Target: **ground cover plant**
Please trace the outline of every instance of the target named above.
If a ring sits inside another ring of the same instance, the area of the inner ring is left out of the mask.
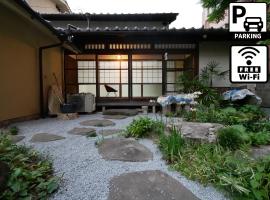
[[[0,194],[0,199],[47,199],[49,195],[55,191],[58,187],[58,182],[59,178],[53,176],[53,170],[51,162],[47,159],[38,154],[37,152],[25,147],[12,144],[3,133],[0,137],[0,162],[5,164],[9,169],[7,173],[8,177],[7,181],[4,185]]]
[[[149,136],[152,134],[158,135],[163,131],[164,127],[162,123],[158,121],[153,120],[147,117],[140,117],[138,118],[133,120],[132,123],[130,123],[126,129],[125,134],[126,138],[127,137],[141,138]]]
[[[243,127],[232,127],[223,130],[222,135],[226,132],[236,129],[238,132],[234,138],[239,137],[235,143],[227,143],[230,139],[229,137],[220,139],[221,143],[215,144],[195,143],[190,141],[186,141],[182,138],[181,133],[174,130],[170,135],[163,135],[160,137],[159,146],[164,157],[173,168],[192,180],[196,180],[204,184],[212,184],[218,188],[225,191],[228,196],[234,199],[269,199],[270,191],[270,157],[268,158],[256,160],[250,157],[244,144],[247,140],[243,138],[244,131]],[[225,141],[224,147],[222,146]]]

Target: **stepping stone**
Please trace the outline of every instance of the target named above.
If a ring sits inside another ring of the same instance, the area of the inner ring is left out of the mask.
[[[25,137],[26,136],[18,135],[9,135],[8,137],[11,141],[12,143],[16,143],[24,139]]]
[[[102,141],[98,148],[99,152],[105,160],[117,160],[121,161],[138,162],[146,161],[151,160],[153,159],[153,155],[151,151],[143,145],[139,143],[135,140],[134,139],[120,138],[109,138],[111,139],[106,139]]]
[[[127,117],[128,116],[120,115],[104,115],[103,118],[108,119],[126,119]]]
[[[179,182],[170,176],[158,170],[151,171],[146,171],[130,173],[126,173],[119,176],[113,177],[111,181],[110,180],[109,195],[108,200],[199,200],[193,193],[186,188]]]
[[[81,122],[80,123],[81,125],[88,126],[93,126],[100,127],[111,126],[115,125],[115,123],[111,121],[106,119],[103,120],[97,119],[93,120],[89,120]]]
[[[76,127],[71,130],[67,132],[70,134],[77,135],[85,136],[88,136],[92,134],[96,133],[96,130],[92,128],[84,128]]]
[[[251,152],[251,156],[256,159],[261,158],[268,156],[270,156],[270,145],[263,145],[259,147],[252,147]]]
[[[99,131],[99,134],[105,136],[107,136],[119,133],[123,131],[123,129],[107,129]]]
[[[135,109],[109,109],[104,111],[103,110],[103,115],[122,115],[129,116],[133,116],[137,115],[139,111]]]
[[[35,134],[30,141],[31,142],[47,142],[59,140],[65,139],[66,138],[58,135],[45,133],[37,133],[39,134]]]

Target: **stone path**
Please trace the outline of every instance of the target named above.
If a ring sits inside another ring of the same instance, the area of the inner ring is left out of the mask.
[[[88,136],[97,132],[96,131],[94,128],[86,128],[76,127],[71,130],[67,132],[70,134],[77,135],[85,136]]]
[[[97,133],[103,136],[108,136],[120,133],[124,131],[124,129],[105,129],[100,131]]]
[[[180,183],[165,173],[156,169],[155,171],[150,171],[136,172],[123,174],[119,176],[114,177],[110,182],[110,189],[109,196],[108,200],[198,200],[198,198],[187,189]]]
[[[118,138],[109,138],[111,139],[106,139],[100,144],[98,148],[100,153],[105,160],[117,160],[122,161],[139,162],[151,160],[153,159],[153,155],[151,151],[144,146],[140,144],[135,140],[134,139]]]
[[[121,115],[104,115],[103,118],[106,119],[125,119],[129,116]]]
[[[119,115],[130,116],[134,116],[138,114],[138,110],[134,109],[111,109],[103,111],[103,115]]]
[[[89,120],[80,122],[80,125],[87,126],[103,127],[110,126],[114,126],[115,124],[115,123],[109,120],[105,119],[104,120],[100,119],[96,119],[92,120]]]
[[[58,135],[46,133],[38,133],[36,134],[32,137],[31,142],[49,142],[59,140],[65,139],[66,138]]]
[[[109,120],[110,124],[114,124],[113,129],[109,126],[107,127],[96,126],[92,121],[99,122],[103,119],[102,113],[88,115],[83,115],[76,119],[72,120],[61,120],[53,118],[43,119],[14,124],[20,129],[20,135],[26,136],[23,140],[17,143],[30,146],[42,153],[51,157],[56,175],[62,177],[59,190],[49,199],[54,200],[67,200],[80,199],[103,200],[112,200],[116,199],[127,200],[132,200],[135,196],[139,200],[155,199],[159,200],[176,199],[196,199],[196,197],[203,200],[225,200],[226,198],[212,187],[205,187],[193,181],[188,180],[179,173],[168,169],[166,162],[162,159],[162,155],[152,140],[147,139],[133,140],[121,138],[114,135],[110,135],[111,131],[115,129],[124,129],[135,117],[129,117],[125,119],[115,119]],[[101,135],[95,138],[87,137],[80,137],[76,134],[81,134],[82,128],[95,129],[97,133],[108,133],[109,137],[104,134],[105,140],[103,141]],[[125,188],[129,186],[130,192],[129,196],[126,197],[122,195],[128,195]],[[49,142],[51,136],[55,137],[60,139]],[[155,115],[147,115],[155,119]],[[95,146],[98,140],[100,146]],[[90,127],[84,127],[85,124]]]

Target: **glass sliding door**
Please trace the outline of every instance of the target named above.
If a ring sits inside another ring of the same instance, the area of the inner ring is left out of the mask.
[[[128,57],[125,55],[99,55],[98,58],[98,63],[99,83],[100,97],[110,97],[127,98],[128,96]]]
[[[161,95],[162,95],[162,56],[160,55],[133,55],[132,58],[132,97],[137,98],[135,97],[146,98],[157,97]]]
[[[167,95],[179,93],[179,92],[182,88],[181,84],[177,84],[179,81],[179,76],[186,72],[190,72],[193,73],[194,59],[193,55],[189,54],[169,54],[168,59],[166,62],[167,67],[166,72],[166,93]]]

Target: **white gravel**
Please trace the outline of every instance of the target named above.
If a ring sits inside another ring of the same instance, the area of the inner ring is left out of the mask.
[[[112,177],[123,174],[123,173],[148,170],[160,170],[170,175],[179,181],[191,191],[199,198],[205,200],[222,200],[226,198],[212,187],[205,187],[193,181],[188,180],[177,172],[171,171],[161,158],[161,155],[155,144],[150,140],[146,139],[138,141],[142,144],[149,148],[154,154],[153,160],[145,162],[133,162],[111,161],[105,161],[99,154],[95,144],[96,138],[88,138],[84,136],[80,136],[68,134],[67,132],[75,127],[82,127],[78,122],[91,119],[102,119],[102,113],[96,113],[98,114],[86,115],[81,115],[78,119],[67,121],[51,118],[29,121],[15,124],[20,129],[20,133],[27,137],[19,143],[32,146],[39,151],[49,155],[52,159],[56,175],[63,177],[59,190],[50,199],[61,200],[87,200],[103,200],[107,199],[109,188],[109,182]],[[66,137],[66,139],[62,140],[44,143],[30,143],[29,141],[35,133],[42,133],[42,132],[60,135]],[[132,121],[133,117],[129,117],[121,120],[112,120],[117,124],[112,127],[105,127],[102,129],[109,129],[113,128],[117,129],[124,128]],[[101,127],[97,127],[96,130],[101,130]]]

